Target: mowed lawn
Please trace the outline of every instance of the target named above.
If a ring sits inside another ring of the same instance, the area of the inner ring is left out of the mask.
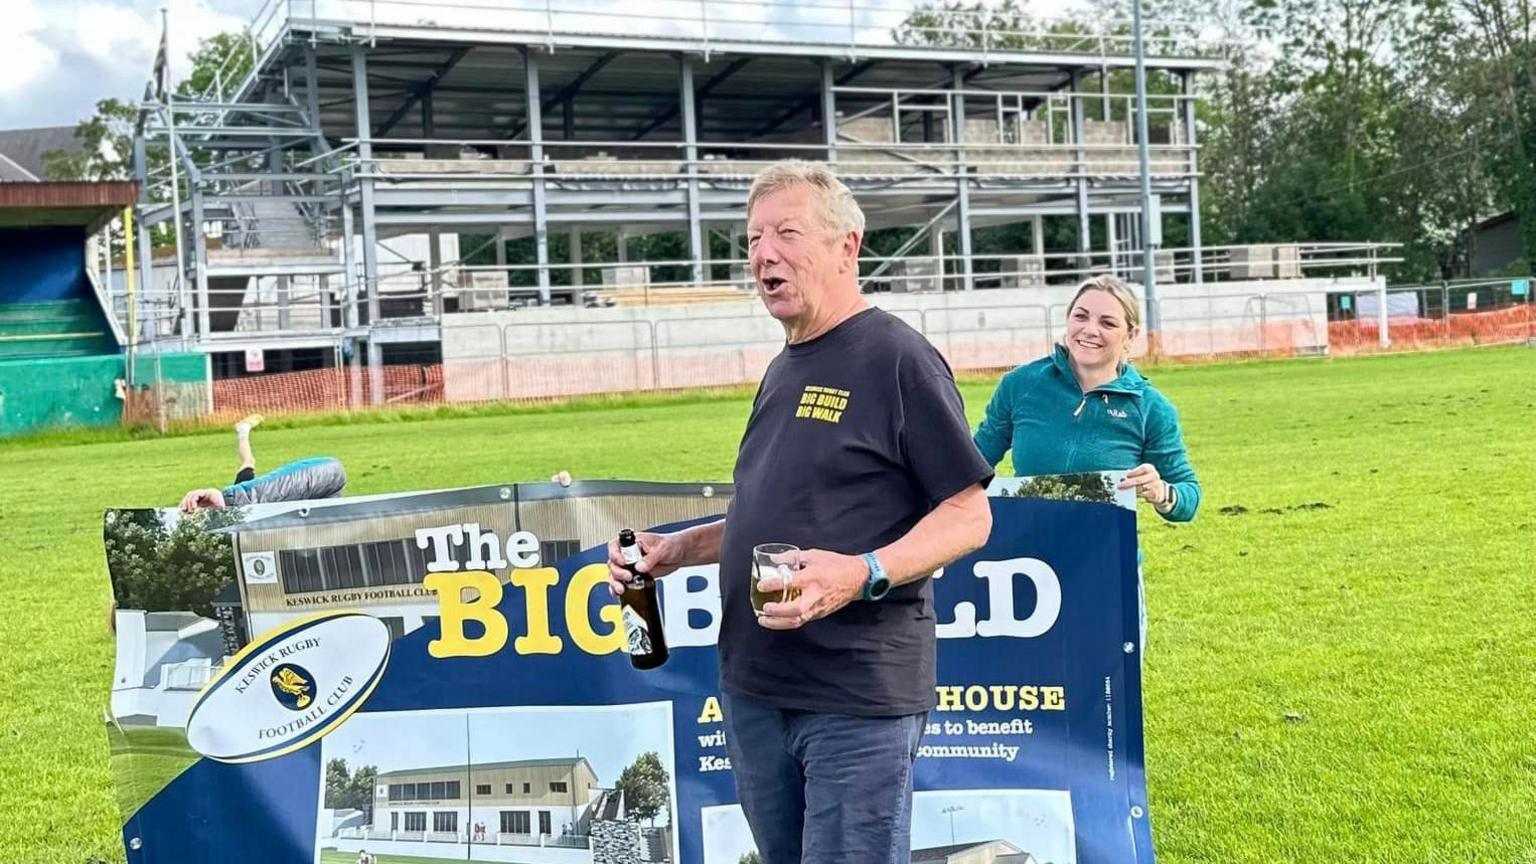
[[[1511,348],[1334,361],[1298,361],[1152,370],[1151,376],[1181,410],[1206,501],[1196,523],[1169,528],[1143,513],[1151,626],[1146,716],[1151,815],[1160,860],[1171,864],[1309,862],[1536,862],[1536,364],[1536,349]],[[102,717],[113,667],[100,513],[107,506],[170,505],[192,486],[223,484],[234,469],[231,434],[223,431],[159,439],[95,436],[95,443],[0,443],[0,862],[75,863],[123,858]],[[265,467],[308,454],[333,454],[346,460],[353,494],[544,479],[561,467],[583,477],[690,480],[727,478],[750,399],[745,392],[707,398],[401,418],[261,427],[254,442]],[[993,382],[967,381],[963,388],[973,420],[980,416]]]

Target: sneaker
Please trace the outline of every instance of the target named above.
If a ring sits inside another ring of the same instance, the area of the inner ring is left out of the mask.
[[[251,429],[261,424],[264,418],[261,414],[252,414],[247,416],[237,423],[234,428],[237,433],[243,435],[249,433]]]

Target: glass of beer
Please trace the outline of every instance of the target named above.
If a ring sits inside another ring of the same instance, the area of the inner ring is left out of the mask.
[[[770,592],[760,590],[759,581],[766,576],[775,575],[785,582],[789,581],[789,575],[801,567],[801,550],[794,545],[782,543],[768,543],[755,546],[753,550],[753,559],[751,593],[751,603],[755,613],[762,614],[766,603],[773,602],[788,602],[799,596],[798,588],[788,587]]]

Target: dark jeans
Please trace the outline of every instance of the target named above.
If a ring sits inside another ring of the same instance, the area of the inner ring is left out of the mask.
[[[740,694],[721,693],[728,750],[737,791],[763,864],[907,864],[910,860],[910,827],[914,764],[927,713],[894,717],[863,717],[781,709]]]

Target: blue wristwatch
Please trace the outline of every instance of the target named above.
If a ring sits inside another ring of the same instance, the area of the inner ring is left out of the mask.
[[[889,592],[891,585],[885,570],[873,552],[867,552],[862,556],[869,570],[868,578],[864,588],[864,599],[870,601],[877,601],[881,599]]]

